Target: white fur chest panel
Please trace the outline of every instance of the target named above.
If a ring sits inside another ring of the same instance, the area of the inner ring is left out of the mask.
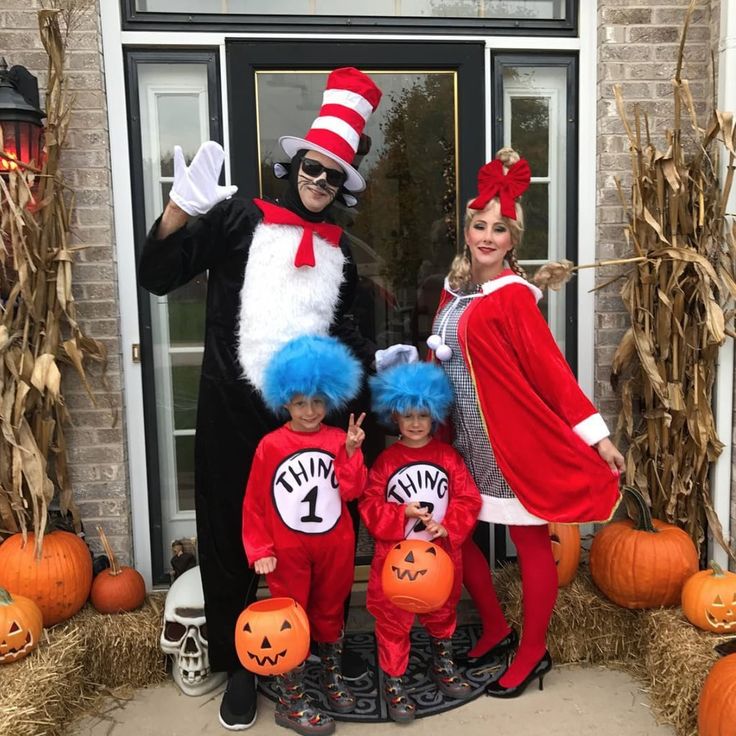
[[[345,258],[340,248],[330,244],[317,235],[313,236],[316,266],[312,267],[294,267],[294,260],[302,234],[300,227],[260,223],[255,229],[247,261],[242,288],[238,329],[238,357],[245,376],[258,390],[262,388],[264,371],[272,355],[288,341],[298,336],[308,334],[327,335],[337,308]]]

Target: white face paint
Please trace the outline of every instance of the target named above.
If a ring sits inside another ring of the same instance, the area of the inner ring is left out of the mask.
[[[401,503],[417,502],[428,509],[434,521],[441,523],[445,516],[448,505],[448,478],[445,470],[435,464],[418,462],[406,465],[398,469],[390,478],[386,487],[386,498],[388,502]],[[431,541],[432,537],[426,530],[424,523],[419,519],[409,518],[405,527],[405,538]]]
[[[285,459],[278,467],[273,478],[272,493],[276,508],[283,522],[292,530],[308,534],[321,534],[330,531],[337,523],[340,517],[342,508],[338,482],[334,471],[333,456],[325,451],[314,449],[308,449],[296,453]]]
[[[172,674],[175,682],[186,695],[197,696],[207,693],[219,686],[226,679],[226,673],[211,673],[209,665],[207,631],[204,609],[204,599],[199,567],[194,567],[184,573],[174,581],[167,595],[164,613],[164,625],[160,640],[161,649],[172,658]]]

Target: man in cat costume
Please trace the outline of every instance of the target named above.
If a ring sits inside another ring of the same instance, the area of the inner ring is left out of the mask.
[[[365,124],[380,101],[381,92],[368,76],[353,68],[340,68],[329,75],[320,112],[305,138],[283,137],[279,141],[292,162],[280,171],[288,173],[288,189],[277,203],[233,197],[237,188],[217,185],[225,153],[217,143],[205,142],[187,168],[180,148],[176,147],[174,182],[167,207],[148,235],[139,262],[139,284],[155,294],[163,295],[207,271],[207,309],[204,352],[198,402],[195,450],[195,501],[199,550],[208,627],[210,660],[213,670],[229,672],[228,684],[220,709],[220,721],[225,728],[242,731],[256,720],[255,678],[241,667],[234,648],[234,626],[241,609],[255,599],[258,578],[246,561],[241,540],[241,505],[253,454],[260,439],[278,424],[264,404],[260,394],[265,366],[276,351],[291,339],[303,334],[331,334],[346,342],[367,365],[373,360],[373,348],[357,331],[349,313],[357,285],[357,273],[347,238],[339,227],[328,222],[335,197],[355,203],[350,193],[364,190],[365,182],[353,164]]]

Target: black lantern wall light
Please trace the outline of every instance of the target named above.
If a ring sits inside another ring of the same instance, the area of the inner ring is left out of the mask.
[[[44,127],[42,121],[46,115],[39,107],[38,81],[25,67],[16,65],[9,69],[4,58],[0,58],[0,173],[5,173],[19,169],[23,165],[40,170],[42,163]]]

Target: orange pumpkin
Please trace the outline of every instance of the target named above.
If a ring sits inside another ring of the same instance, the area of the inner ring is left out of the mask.
[[[682,609],[689,622],[704,630],[722,634],[736,633],[736,574],[728,571],[724,572],[718,564],[712,561],[710,565],[711,569],[698,572],[688,579],[682,590]]]
[[[236,622],[235,637],[236,652],[243,667],[259,675],[279,675],[288,672],[301,664],[309,654],[310,634],[309,622],[303,608],[289,596],[256,601],[243,611]]]
[[[706,678],[701,692],[698,710],[698,736],[726,736],[733,735],[736,731],[736,654],[732,654],[719,660],[714,664]]]
[[[44,626],[48,627],[70,618],[82,608],[88,597],[92,580],[92,559],[86,544],[75,534],[64,531],[53,531],[44,536],[41,556],[38,560],[35,554],[35,536],[30,532],[24,545],[21,533],[12,535],[0,545],[0,585],[15,595],[26,596],[36,603],[42,612]]]
[[[613,602],[623,607],[637,609],[677,605],[680,601],[682,588],[687,579],[698,570],[698,554],[690,537],[682,529],[652,517],[640,493],[631,487],[625,487],[624,491],[634,499],[639,509],[639,518],[636,524],[629,519],[609,523],[596,534],[592,542],[589,561],[592,578],[601,591]]]
[[[43,626],[41,612],[36,604],[28,598],[18,595],[12,596],[4,589],[0,587],[0,664],[10,663],[22,659],[38,646]]]
[[[131,567],[119,565],[102,527],[98,527],[98,533],[104,549],[110,563],[110,567],[100,572],[94,579],[91,587],[90,598],[93,605],[99,612],[109,614],[132,611],[140,607],[144,603],[146,593],[144,580],[140,573]]]
[[[552,549],[558,575],[558,583],[561,588],[567,585],[574,579],[578,569],[580,558],[580,533],[577,525],[554,523],[549,523],[549,532]]]
[[[416,613],[427,613],[438,609],[444,605],[450,595],[454,580],[454,568],[451,558],[441,547],[430,542],[413,539],[399,542],[391,549],[386,557],[382,571],[382,584],[384,593],[389,600],[400,609]]]

